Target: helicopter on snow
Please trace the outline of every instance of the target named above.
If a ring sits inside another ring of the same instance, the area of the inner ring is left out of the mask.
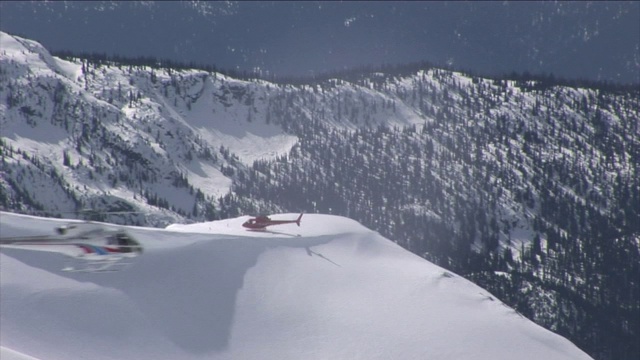
[[[0,247],[60,253],[69,257],[69,261],[62,270],[76,272],[92,272],[117,271],[129,265],[129,260],[138,256],[143,253],[143,247],[136,239],[123,229],[109,227],[104,224],[88,221],[71,223],[55,228],[55,235],[12,237],[0,238]]]
[[[264,231],[269,226],[296,223],[299,227],[303,214],[302,212],[296,220],[272,220],[267,216],[263,215],[251,218],[242,224],[242,226],[250,230],[259,231]]]

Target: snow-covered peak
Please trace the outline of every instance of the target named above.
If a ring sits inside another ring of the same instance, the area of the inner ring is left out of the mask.
[[[0,32],[0,53],[3,60],[13,61],[22,65],[28,65],[32,72],[51,73],[56,73],[71,79],[73,79],[80,75],[80,66],[76,64],[53,57],[42,45],[35,41],[15,36],[10,35],[4,32]]]
[[[173,231],[209,234],[219,234],[239,236],[260,237],[265,237],[300,236],[309,237],[363,233],[368,233],[372,231],[353,220],[340,216],[320,214],[303,214],[300,227],[295,224],[283,224],[268,228],[268,231],[249,231],[241,226],[252,216],[243,216],[235,218],[202,223],[188,224],[189,225],[177,224],[169,225],[167,229]],[[289,213],[285,214],[278,214],[270,216],[270,220],[295,220],[300,214]]]
[[[111,359],[325,359],[555,359],[590,359],[567,340],[532,323],[474,284],[410,253],[352,220],[335,216],[305,214],[300,227],[294,225],[274,226],[271,234],[261,234],[244,230],[240,225],[247,217],[187,226],[173,225],[167,229],[127,228],[147,249],[130,267],[115,273],[87,274],[67,273],[60,270],[65,260],[62,255],[4,248],[1,255],[0,330],[3,353],[13,351],[40,359],[71,358]],[[62,221],[2,213],[1,224],[24,236],[59,225]],[[288,219],[297,214],[279,214],[272,218]]]

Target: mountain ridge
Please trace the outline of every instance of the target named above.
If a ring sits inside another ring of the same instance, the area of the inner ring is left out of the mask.
[[[141,211],[145,214],[106,215],[98,220],[141,225],[164,226],[171,223],[221,219],[249,213],[295,211],[333,213],[352,217],[419,255],[479,282],[525,315],[567,336],[602,359],[633,357],[640,349],[631,341],[640,328],[632,319],[637,314],[639,241],[640,194],[638,180],[640,142],[638,93],[548,85],[534,80],[488,79],[432,68],[407,75],[377,74],[354,81],[332,79],[321,83],[295,86],[237,79],[205,71],[94,63],[87,59],[53,60],[62,68],[75,70],[73,80],[50,70],[38,54],[48,54],[41,46],[36,53],[21,48],[9,54],[11,36],[2,32],[0,64],[0,111],[2,115],[2,209],[60,216],[83,209]],[[614,347],[624,333],[626,348]],[[616,319],[614,328],[607,324],[607,315]],[[619,334],[605,341],[605,333]]]

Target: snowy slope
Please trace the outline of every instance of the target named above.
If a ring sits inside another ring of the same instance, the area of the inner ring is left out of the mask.
[[[0,358],[4,360],[37,360],[37,359],[29,356],[4,347],[0,346]]]
[[[5,210],[38,211],[54,214],[69,213],[81,208],[97,208],[101,210],[142,210],[146,217],[120,219],[120,223],[158,225],[189,219],[204,221],[207,205],[232,192],[233,181],[246,174],[246,168],[256,160],[271,160],[288,153],[298,143],[301,124],[316,118],[338,128],[353,128],[381,124],[410,125],[424,122],[424,115],[402,103],[382,107],[372,115],[364,113],[372,105],[393,103],[395,98],[372,89],[338,81],[330,92],[309,86],[282,86],[260,80],[244,81],[213,72],[91,62],[85,59],[64,60],[53,56],[37,42],[0,32],[0,124],[2,128],[1,147],[5,166],[1,171],[0,186],[7,191],[2,200]]]
[[[1,249],[0,336],[3,357],[23,359],[22,354],[41,359],[417,359],[590,359],[587,355],[565,339],[546,330],[519,315],[479,287],[404,250],[390,241],[349,219],[327,215],[305,214],[301,227],[286,225],[274,228],[274,233],[247,232],[239,226],[245,218],[189,225],[173,225],[169,229],[129,228],[147,250],[131,267],[119,272],[94,274],[60,272],[64,261],[62,255],[11,249]],[[62,221],[1,213],[2,236],[45,233]],[[291,219],[297,214],[280,214],[273,218]]]
[[[439,69],[374,73],[299,85],[275,84],[260,80],[240,80],[211,71],[167,67],[157,63],[111,62],[98,59],[58,59],[36,42],[0,32],[0,210],[63,217],[92,216],[77,210],[137,211],[141,213],[109,215],[106,220],[123,224],[153,226],[235,217],[241,214],[298,211],[343,215],[356,219],[410,250],[474,280],[539,324],[565,335],[596,358],[638,358],[636,340],[640,322],[630,325],[627,319],[638,319],[637,284],[610,273],[633,274],[638,257],[638,176],[640,125],[638,92],[513,78],[490,79]],[[217,225],[207,224],[206,230],[236,236]],[[172,227],[172,231],[190,232],[192,228]],[[616,234],[632,234],[627,238],[612,238]],[[479,261],[487,272],[477,273]],[[508,274],[496,281],[496,272]],[[632,309],[629,316],[618,309]]]
[[[263,119],[267,106],[264,87],[218,74],[195,70],[175,71],[168,69],[157,71],[148,67],[95,66],[81,60],[67,61],[51,56],[47,50],[36,42],[0,32],[0,116],[4,165],[0,186],[7,189],[8,198],[22,199],[17,202],[49,211],[70,212],[83,207],[137,208],[152,216],[145,219],[127,219],[127,223],[164,224],[187,218],[198,212],[204,214],[206,196],[209,202],[230,192],[233,170],[257,159],[269,159],[288,152],[298,139],[285,133],[278,125],[265,123]]]

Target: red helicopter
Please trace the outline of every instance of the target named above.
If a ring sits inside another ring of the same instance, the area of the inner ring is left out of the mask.
[[[296,220],[272,220],[267,216],[262,215],[250,219],[241,225],[250,230],[265,230],[269,226],[287,224],[294,223],[300,226],[300,222],[303,215],[302,212]]]

